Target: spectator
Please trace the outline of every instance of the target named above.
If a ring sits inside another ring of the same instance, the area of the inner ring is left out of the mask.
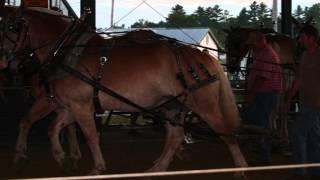
[[[270,129],[271,125],[270,118],[272,111],[276,105],[277,100],[280,92],[282,88],[282,81],[281,68],[279,65],[279,57],[273,48],[266,41],[264,34],[258,32],[254,32],[249,35],[248,44],[252,46],[252,61],[249,65],[248,85],[247,90],[247,98],[248,106],[247,106],[244,119],[247,123],[258,126],[262,128]],[[270,137],[262,136],[260,140],[260,149],[258,163],[266,164],[270,163],[271,159],[271,144]]]
[[[290,99],[299,91],[300,105],[300,111],[292,131],[292,141],[291,139],[292,147],[293,159],[295,163],[320,163],[320,86],[319,82],[320,72],[320,48],[317,42],[319,37],[319,34],[316,28],[310,25],[306,25],[299,31],[298,41],[304,49],[301,59],[298,74],[293,83],[292,87],[288,93],[288,97],[286,101],[286,110],[288,110]],[[290,179],[306,179],[310,175],[312,179],[320,179],[320,168],[305,169],[301,168],[294,171],[294,176]]]

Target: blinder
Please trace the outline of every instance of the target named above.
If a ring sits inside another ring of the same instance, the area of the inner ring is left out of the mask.
[[[18,72],[22,73],[23,75],[27,77],[31,77],[32,76],[38,72],[41,66],[41,64],[37,59],[33,51],[30,50],[23,53],[16,57],[14,58],[23,58],[24,60],[19,62],[18,67]]]
[[[1,60],[4,56],[8,61],[13,55],[13,52],[16,46],[17,46],[17,42],[19,39],[19,34],[21,30],[22,26],[24,22],[21,18],[13,21],[8,19],[6,20],[5,21],[1,15],[0,20],[0,30],[1,34],[0,41],[0,56]],[[11,33],[16,34],[16,38],[13,38],[8,35],[8,33]],[[11,43],[12,45],[11,47],[7,47],[9,46],[5,44],[7,40],[8,43]]]

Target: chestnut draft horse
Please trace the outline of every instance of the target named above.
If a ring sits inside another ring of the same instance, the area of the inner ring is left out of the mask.
[[[280,96],[277,104],[274,108],[271,118],[272,127],[278,131],[283,140],[287,142],[288,138],[287,119],[284,114],[281,113],[280,109],[284,102],[285,94],[286,90],[290,87],[294,78],[295,71],[296,67],[295,59],[297,58],[298,53],[295,52],[296,48],[296,43],[293,39],[285,35],[276,33],[272,30],[267,28],[259,29],[244,27],[239,27],[237,28],[233,28],[224,31],[227,33],[225,45],[225,49],[227,53],[227,57],[226,61],[228,70],[232,73],[241,69],[240,65],[242,60],[248,55],[250,50],[250,46],[246,43],[250,35],[250,34],[260,32],[266,34],[266,38],[268,43],[275,49],[278,54],[280,58],[280,62],[279,66],[282,66],[283,88],[284,88]]]
[[[192,111],[198,114],[214,131],[218,133],[228,146],[237,167],[245,167],[247,164],[241,152],[235,137],[231,135],[239,125],[239,115],[232,90],[222,68],[216,59],[192,47],[164,39],[149,31],[136,31],[118,38],[104,39],[95,32],[89,31],[80,24],[71,19],[59,15],[53,14],[45,9],[39,8],[25,8],[15,17],[19,17],[16,23],[22,23],[21,28],[20,41],[14,51],[20,51],[26,48],[33,49],[44,68],[48,65],[56,65],[68,70],[73,69],[72,73],[68,75],[57,77],[58,71],[54,71],[53,75],[49,76],[51,89],[55,96],[56,101],[64,114],[64,118],[56,120],[50,131],[52,141],[58,149],[53,150],[54,157],[61,166],[64,156],[63,150],[59,143],[58,135],[61,129],[73,121],[77,122],[83,133],[93,156],[94,164],[91,174],[99,174],[106,170],[104,159],[100,148],[93,116],[94,110],[93,104],[94,86],[100,88],[98,96],[103,109],[111,109],[130,112],[135,112],[142,109],[151,110],[165,103],[161,109],[164,119],[176,119],[172,121],[166,121],[166,142],[162,153],[150,171],[163,171],[167,169],[175,153],[180,146],[184,138],[183,118],[187,111]],[[121,98],[109,95],[109,91],[116,92]],[[206,83],[209,77],[218,79],[211,83]],[[51,70],[56,66],[50,66],[45,70]],[[107,60],[102,66],[100,59]],[[130,104],[122,99],[134,102]],[[185,95],[174,98],[182,93]],[[176,100],[167,102],[172,98]],[[87,82],[99,82],[91,84]],[[136,103],[140,106],[132,106]],[[46,26],[42,23],[46,21]],[[96,77],[100,77],[98,81]]]
[[[30,110],[23,118],[20,123],[18,140],[16,146],[17,152],[14,161],[19,171],[26,165],[27,159],[26,150],[27,152],[27,139],[29,131],[34,123],[42,119],[54,111],[60,119],[63,114],[60,114],[60,110],[55,102],[50,100],[44,86],[40,85],[39,74],[37,74],[36,64],[31,61],[37,61],[34,56],[31,57],[26,54],[10,59],[10,63],[7,61],[0,61],[0,69],[8,68],[11,74],[20,73],[29,80],[27,83],[31,88],[32,94],[35,100]],[[14,11],[17,11],[17,7],[11,6],[0,6],[0,16],[2,20],[0,24],[2,28],[0,32],[1,52],[1,57],[10,54],[8,49],[12,49],[16,45],[18,38],[16,33],[8,33],[9,29],[17,31],[17,27],[10,23],[13,19],[9,17]],[[69,156],[64,163],[65,170],[68,172],[76,170],[78,160],[81,159],[81,153],[79,147],[76,133],[76,129],[73,123],[67,126],[67,133],[66,133],[69,144]],[[132,126],[134,126],[139,115],[139,113],[132,113],[130,116]],[[1,91],[0,96],[4,101],[5,99],[4,95]],[[58,13],[60,12],[52,11],[52,13]],[[64,14],[56,14],[60,16]],[[52,143],[53,147],[56,143]],[[52,149],[56,149],[54,146]]]
[[[21,168],[25,165],[27,158],[26,154],[27,148],[27,141],[28,133],[33,123],[43,118],[49,114],[54,111],[58,114],[57,118],[60,118],[60,111],[57,107],[55,102],[49,100],[43,86],[40,86],[39,80],[37,76],[33,74],[32,77],[29,77],[30,81],[28,84],[31,88],[32,94],[35,100],[30,111],[23,117],[20,124],[18,140],[16,153],[22,156],[16,156],[15,163],[19,163],[17,167]],[[16,46],[19,38],[17,32],[11,34],[10,31],[16,31],[17,27],[11,25],[9,20],[13,20],[9,16],[18,10],[17,7],[11,6],[0,6],[0,17],[1,19],[0,24],[1,28],[0,35],[1,50],[0,57],[1,58],[10,54],[10,49]],[[81,158],[81,154],[77,139],[75,126],[72,124],[67,127],[67,136],[69,144],[69,155],[71,162],[77,162]],[[10,64],[6,61],[0,61],[0,69],[8,68],[11,73],[18,73],[18,64],[20,64],[20,61],[27,61],[21,59],[22,56],[10,60]],[[23,76],[29,76],[31,72],[29,72],[29,75],[24,73]],[[72,165],[76,165],[76,163],[72,163]],[[75,168],[74,166],[69,168]]]

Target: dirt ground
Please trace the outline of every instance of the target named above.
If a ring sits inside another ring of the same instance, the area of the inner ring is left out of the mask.
[[[102,150],[108,167],[106,174],[123,173],[133,173],[142,172],[151,167],[152,163],[160,154],[163,143],[163,132],[151,130],[139,130],[139,134],[130,134],[127,129],[110,129],[103,133],[101,143]],[[14,146],[14,140],[4,140],[0,142],[0,179],[23,178],[55,177],[66,176],[58,166],[52,157],[50,150],[50,145],[46,138],[36,138],[34,135],[29,138],[29,145],[28,149],[29,161],[26,167],[21,172],[17,172],[12,165]],[[202,142],[185,145],[186,151],[190,156],[190,160],[182,160],[175,158],[169,168],[169,171],[182,170],[222,168],[230,168],[234,167],[231,155],[225,145],[219,139],[212,142]],[[252,180],[285,180],[290,174],[289,170],[282,170],[280,171],[274,171],[252,172],[246,174]],[[233,174],[226,174],[182,176],[177,176],[157,178],[152,178],[158,180],[192,180],[196,179],[201,180],[213,179],[220,180],[234,180]],[[83,141],[81,143],[81,150],[83,154],[83,158],[79,164],[79,170],[76,175],[85,175],[92,165],[92,159],[89,150]],[[290,163],[290,158],[274,152],[272,164],[286,164]],[[243,150],[246,157],[250,160],[253,154],[244,147]]]

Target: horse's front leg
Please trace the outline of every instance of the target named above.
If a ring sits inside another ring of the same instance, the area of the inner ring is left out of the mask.
[[[72,163],[73,161],[76,169],[77,162],[81,159],[82,155],[80,149],[77,137],[77,132],[76,125],[73,123],[66,127],[67,129],[67,135],[69,146],[69,151],[70,157],[72,161]]]
[[[94,165],[93,169],[91,170],[89,174],[100,174],[106,170],[105,162],[99,145],[99,140],[95,123],[93,116],[92,116],[94,112],[93,109],[92,103],[88,102],[89,103],[82,103],[84,102],[79,103],[75,102],[69,102],[70,104],[70,111],[72,114],[72,116],[79,126],[82,131],[85,138],[86,142],[90,149],[91,153],[93,157]]]
[[[51,123],[49,128],[49,132],[48,132],[52,147],[52,151],[54,159],[57,161],[60,166],[64,168],[64,170],[68,173],[72,172],[77,167],[76,164],[76,160],[66,158],[65,152],[64,151],[61,145],[59,137],[61,130],[68,125],[69,134],[67,135],[72,136],[68,139],[73,138],[72,139],[69,143],[70,147],[72,147],[70,150],[74,150],[72,146],[78,146],[73,143],[77,143],[77,138],[75,134],[75,130],[72,130],[72,129],[74,125],[73,124],[69,125],[72,121],[72,117],[71,119],[70,114],[65,108],[61,108],[56,110],[57,114],[57,116],[55,120]],[[78,155],[82,156],[80,152],[75,152],[77,157]],[[75,151],[80,151],[79,148],[75,148]]]
[[[47,98],[44,96],[40,96],[34,103],[29,111],[25,116],[20,122],[19,127],[19,132],[15,148],[15,153],[13,162],[18,169],[19,170],[24,167],[27,161],[27,139],[29,131],[34,122],[38,121],[46,116],[55,109],[55,105],[48,102]]]
[[[156,171],[165,171],[167,170],[169,165],[172,160],[174,155],[178,150],[180,146],[181,146],[184,139],[184,127],[180,125],[174,126],[173,126],[168,122],[166,122],[166,136],[165,145],[162,152],[161,156],[156,160],[154,166],[148,170],[149,172]],[[169,112],[165,113],[168,117],[174,117],[174,112],[178,112],[174,110],[173,114]],[[183,122],[182,120],[184,117],[185,113],[181,114],[179,122]]]

